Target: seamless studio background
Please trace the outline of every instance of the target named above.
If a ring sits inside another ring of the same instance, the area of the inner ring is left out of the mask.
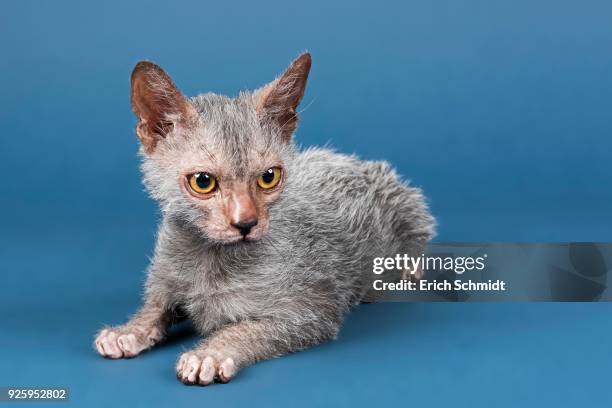
[[[186,330],[173,336],[167,345],[131,361],[107,361],[94,354],[90,341],[103,324],[120,324],[137,308],[148,255],[152,252],[158,211],[142,190],[136,154],[138,146],[129,100],[129,73],[139,59],[151,59],[166,69],[187,96],[209,91],[233,95],[272,80],[304,49],[313,53],[313,66],[296,140],[303,146],[328,144],[345,153],[355,153],[365,159],[385,159],[426,192],[439,223],[438,241],[519,241],[523,242],[610,241],[612,228],[611,181],[612,6],[606,1],[418,1],[402,2],[179,2],[56,2],[34,1],[4,2],[0,7],[0,172],[3,176],[0,198],[0,264],[3,272],[0,300],[0,386],[69,386],[75,406],[107,405],[112,400],[138,405],[203,403],[302,406],[390,403],[517,406],[609,406],[611,307],[607,304],[384,304],[363,306],[350,316],[337,342],[246,369],[231,384],[206,388],[183,387],[174,377],[173,365],[180,352],[198,340]]]

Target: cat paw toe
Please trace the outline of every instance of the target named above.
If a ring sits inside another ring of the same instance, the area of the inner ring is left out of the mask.
[[[98,353],[105,357],[112,358],[120,358],[124,355],[122,351],[117,343],[117,333],[110,329],[103,329],[99,334],[94,342],[96,349]]]
[[[149,335],[145,336],[136,330],[132,331],[126,328],[106,328],[99,333],[94,342],[94,345],[99,354],[105,357],[114,359],[134,357],[150,347],[159,340],[160,336],[158,330],[154,330]]]
[[[190,352],[185,352],[179,359],[176,369],[178,379],[185,384],[191,385],[193,384],[208,385],[216,381],[224,383],[228,382],[237,372],[236,366],[232,358],[229,357],[220,359],[220,362],[211,356],[204,353]]]

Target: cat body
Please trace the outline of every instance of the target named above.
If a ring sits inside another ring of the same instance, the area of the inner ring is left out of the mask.
[[[296,108],[301,100],[310,66],[310,55],[302,54],[281,77],[257,91],[241,93],[236,99],[207,93],[187,101],[162,70],[153,64],[137,67],[132,78],[132,102],[139,121],[137,132],[142,142],[144,184],[152,197],[159,202],[162,213],[155,252],[149,268],[143,308],[124,326],[104,328],[94,342],[99,353],[110,358],[132,357],[162,340],[166,329],[181,314],[185,314],[205,339],[195,350],[184,353],[177,364],[177,377],[185,383],[206,385],[214,381],[227,382],[240,368],[260,360],[286,354],[335,338],[347,310],[372,295],[372,258],[400,253],[419,257],[433,233],[433,221],[420,190],[403,183],[387,163],[364,161],[325,149],[298,150],[291,138],[297,124]]]

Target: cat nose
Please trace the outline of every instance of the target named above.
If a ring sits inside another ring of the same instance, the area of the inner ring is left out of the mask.
[[[253,218],[252,219],[244,220],[235,223],[231,223],[231,225],[240,231],[241,235],[245,236],[248,235],[252,228],[253,227],[258,223],[257,219]]]

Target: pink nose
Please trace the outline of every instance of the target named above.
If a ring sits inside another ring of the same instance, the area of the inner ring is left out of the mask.
[[[234,227],[239,230],[242,235],[246,236],[250,231],[258,222],[257,211],[255,204],[249,193],[245,191],[246,192],[233,192],[230,197],[227,208],[230,224]]]

